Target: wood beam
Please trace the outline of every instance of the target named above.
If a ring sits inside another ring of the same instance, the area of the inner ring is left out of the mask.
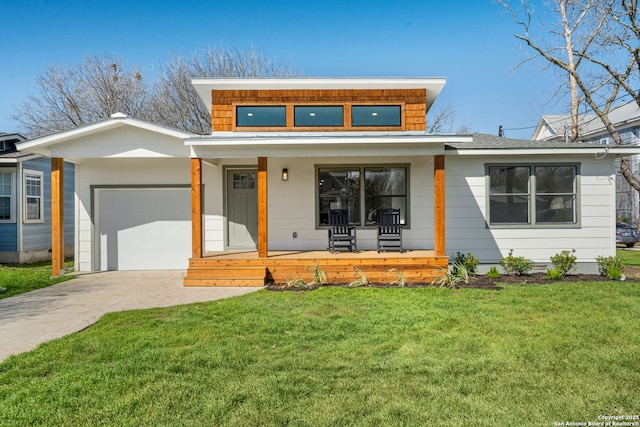
[[[51,158],[51,226],[52,248],[52,276],[57,277],[62,276],[64,272],[64,158]]]
[[[192,230],[192,258],[203,258],[203,247],[202,220],[203,216],[202,189],[202,159],[198,158],[191,158],[191,196],[192,208],[191,212]]]
[[[438,155],[434,157],[434,251],[436,256],[445,256],[446,252],[445,241],[446,241],[445,212],[445,160],[443,155]]]
[[[267,176],[267,157],[259,157],[258,160],[258,258],[268,258],[268,219]]]

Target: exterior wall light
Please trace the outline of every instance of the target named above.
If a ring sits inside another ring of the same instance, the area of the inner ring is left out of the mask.
[[[283,168],[282,171],[282,176],[281,174],[282,181],[288,181],[289,177],[288,173],[288,169],[287,168]]]

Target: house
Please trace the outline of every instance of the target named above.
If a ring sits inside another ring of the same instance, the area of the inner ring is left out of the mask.
[[[0,263],[27,263],[51,259],[51,204],[50,181],[51,164],[49,159],[42,156],[16,151],[16,144],[26,140],[21,134],[0,133]],[[73,256],[74,221],[73,216],[73,201],[74,169],[72,163],[65,163],[66,178],[64,183],[67,193],[65,201],[68,205],[65,214],[64,252],[66,256]]]
[[[609,119],[618,131],[624,144],[636,146],[640,145],[640,108],[634,100],[613,108],[609,114]],[[640,198],[637,190],[632,188],[621,174],[616,173],[616,211],[618,220],[640,226]],[[534,132],[531,139],[539,141],[562,141],[567,139],[565,134],[571,125],[571,115],[544,115],[541,119]],[[579,116],[580,142],[606,144],[614,144],[613,139],[595,114],[583,114]],[[640,156],[632,155],[629,159],[630,167],[635,176],[640,176]]]
[[[75,261],[77,271],[169,269],[186,269],[185,285],[262,285],[266,282],[309,277],[309,266],[318,265],[334,281],[353,281],[355,265],[373,280],[394,280],[387,274],[390,267],[401,271],[409,281],[429,280],[443,272],[452,254],[472,252],[487,269],[510,252],[544,264],[561,250],[574,249],[581,269],[596,271],[595,257],[615,255],[614,168],[616,155],[635,153],[638,148],[513,140],[487,135],[426,135],[426,115],[446,83],[443,78],[330,78],[238,79],[196,78],[192,82],[202,101],[211,108],[212,134],[193,135],[116,114],[103,121],[20,143],[19,150],[51,157],[54,165],[65,160],[75,163]],[[357,252],[333,253],[327,251],[328,213],[335,208],[348,211],[350,223],[357,227]],[[376,224],[380,208],[400,209],[405,252],[376,252]],[[65,192],[53,172],[57,198]],[[54,274],[60,261],[54,257]]]

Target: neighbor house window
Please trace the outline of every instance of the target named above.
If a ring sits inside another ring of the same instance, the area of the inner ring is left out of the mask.
[[[407,190],[408,186],[408,167],[404,166],[386,166],[326,167],[317,168],[318,220],[318,225],[323,226],[329,224],[329,211],[337,209],[348,210],[349,222],[354,225],[376,226],[378,219],[378,214],[381,209],[391,208],[400,209],[402,224],[408,224]]]
[[[489,223],[493,225],[534,225],[573,224],[577,223],[577,187],[578,169],[577,165],[497,165],[488,167],[489,195]]]
[[[401,107],[398,105],[384,106],[372,105],[362,106],[354,105],[351,110],[352,122],[352,126],[357,127],[396,127],[401,126]]]
[[[12,170],[4,170],[0,169],[0,222],[14,222],[15,220],[14,216],[15,208],[15,197],[14,190],[15,172]]]
[[[44,218],[43,191],[43,173],[39,171],[34,171],[24,170],[24,222],[42,222]]]
[[[294,106],[294,126],[299,127],[342,127],[344,122],[343,117],[343,106]]]
[[[236,106],[236,127],[286,127],[286,106]]]

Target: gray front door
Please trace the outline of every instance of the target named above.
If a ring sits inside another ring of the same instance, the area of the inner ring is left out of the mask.
[[[257,246],[257,171],[256,169],[227,169],[227,246],[230,248],[251,248],[255,249]]]

